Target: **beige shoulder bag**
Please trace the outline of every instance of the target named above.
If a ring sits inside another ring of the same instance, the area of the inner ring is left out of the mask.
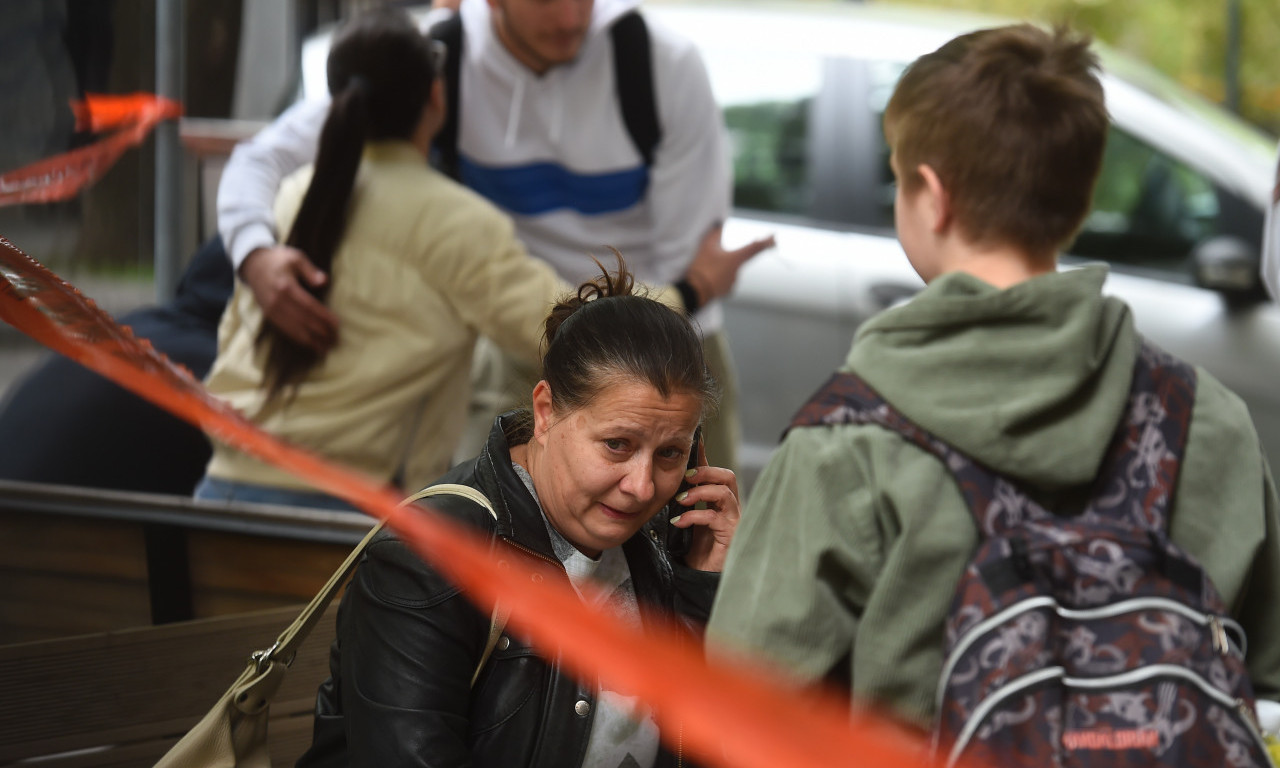
[[[156,768],[271,768],[267,744],[267,726],[270,702],[279,688],[298,648],[318,622],[358,562],[367,546],[382,527],[380,523],[366,535],[292,624],[281,633],[271,647],[252,653],[246,669],[199,722],[156,763]],[[443,494],[462,496],[484,507],[496,518],[496,513],[488,499],[471,487],[455,484],[439,484],[424,489],[404,500],[405,505],[426,497]],[[505,627],[506,615],[495,605],[487,644],[470,682],[473,686]]]

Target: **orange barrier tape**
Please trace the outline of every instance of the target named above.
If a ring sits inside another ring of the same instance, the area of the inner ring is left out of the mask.
[[[102,176],[126,150],[140,143],[158,122],[182,115],[182,106],[173,101],[149,94],[134,94],[125,96],[88,95],[84,102],[72,102],[72,110],[76,113],[77,128],[97,132],[117,128],[115,133],[93,144],[58,155],[0,175],[0,207],[18,204],[61,201],[75,196],[81,189]]]
[[[34,338],[210,432],[216,438],[304,477],[322,490],[343,497],[386,522],[404,540],[461,587],[487,613],[498,600],[510,611],[508,626],[524,635],[547,657],[560,656],[568,670],[585,680],[596,676],[615,689],[637,695],[654,709],[668,744],[707,764],[727,768],[780,768],[855,764],[868,767],[919,764],[924,744],[870,713],[851,713],[841,698],[822,692],[801,693],[756,666],[705,663],[701,646],[670,626],[646,618],[647,631],[633,630],[589,608],[558,574],[551,579],[524,557],[504,557],[505,567],[496,567],[487,539],[438,514],[398,506],[401,495],[266,434],[206,392],[197,380],[120,326],[66,283],[0,236],[0,318]]]

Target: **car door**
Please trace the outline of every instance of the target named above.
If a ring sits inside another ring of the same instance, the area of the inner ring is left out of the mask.
[[[850,100],[867,89],[866,62],[819,52],[769,51],[735,45],[735,37],[723,35],[704,39],[701,49],[716,97],[722,107],[734,166],[734,216],[725,226],[724,241],[730,245],[773,234],[778,247],[756,257],[741,270],[733,295],[724,302],[725,326],[736,364],[742,437],[739,469],[746,488],[770,456],[791,416],[845,358],[857,327],[867,318],[922,287],[892,235],[892,188],[887,192],[871,166],[881,161],[868,152],[880,130],[867,110],[849,110]],[[874,215],[881,225],[867,228],[855,223]]]

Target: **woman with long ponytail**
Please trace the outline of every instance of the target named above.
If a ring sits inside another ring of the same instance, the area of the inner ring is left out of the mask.
[[[278,229],[328,277],[315,294],[341,319],[342,335],[325,355],[290,340],[266,321],[250,290],[239,284],[219,327],[219,355],[206,380],[208,388],[268,431],[380,479],[416,490],[447,469],[465,421],[472,347],[481,333],[530,363],[537,360],[540,322],[562,285],[548,266],[526,255],[506,217],[482,199],[431,168],[426,161],[432,138],[444,123],[443,52],[402,11],[383,9],[356,16],[334,36],[327,64],[331,103],[314,165],[287,179],[275,203]],[[196,497],[343,508],[345,502],[316,492],[298,479],[215,442],[214,453]]]

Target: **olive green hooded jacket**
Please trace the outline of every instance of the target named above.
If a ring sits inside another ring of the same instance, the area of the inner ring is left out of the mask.
[[[943,650],[943,624],[957,582],[978,541],[977,530],[951,475],[936,457],[877,425],[794,428],[760,476],[736,533],[708,629],[708,643],[755,652],[776,662],[802,682],[834,677],[855,697],[922,726],[931,724]],[[1051,510],[1079,510],[1125,405],[1139,342],[1128,306],[1101,294],[1106,268],[1089,267],[1040,276],[1001,291],[963,272],[941,276],[907,304],[885,312],[862,325],[843,370],[855,371],[906,416],[971,457],[1014,480]],[[1197,395],[1171,516],[1171,538],[1202,563],[1248,636],[1248,664],[1259,696],[1280,697],[1280,540],[1275,487],[1244,403],[1203,369],[1198,369]]]

